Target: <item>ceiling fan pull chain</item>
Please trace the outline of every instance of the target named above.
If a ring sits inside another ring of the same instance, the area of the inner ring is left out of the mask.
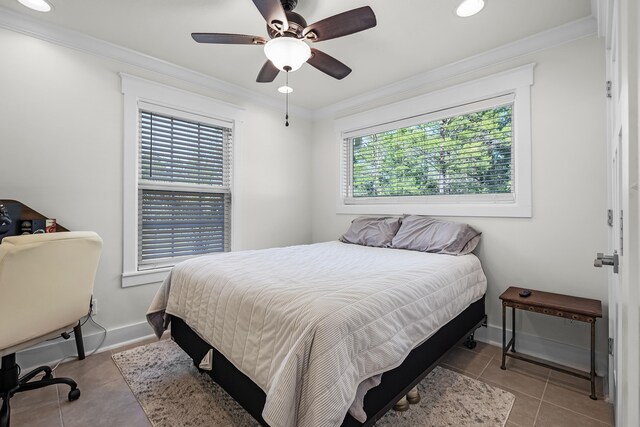
[[[289,125],[289,120],[288,122],[289,117],[288,113],[289,105],[289,90],[287,90],[286,93],[286,103],[285,122],[285,126],[288,127]],[[286,69],[290,67],[285,67],[286,77],[286,86],[289,87],[289,83],[288,79],[289,71],[290,70]]]

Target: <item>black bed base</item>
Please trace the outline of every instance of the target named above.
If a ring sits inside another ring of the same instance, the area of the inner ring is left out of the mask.
[[[425,342],[413,350],[400,366],[383,374],[381,384],[367,392],[364,401],[364,407],[368,420],[363,424],[347,414],[342,424],[343,427],[354,427],[371,426],[413,387],[421,381],[438,363],[441,358],[455,345],[465,340],[472,346],[474,331],[481,326],[486,326],[485,302],[484,295],[482,299],[472,304],[458,316],[444,326]],[[266,397],[263,391],[250,379],[240,371],[219,352],[203,340],[180,318],[173,317],[171,323],[171,333],[174,340],[194,361],[196,367],[209,350],[213,348],[213,370],[206,372],[246,410],[264,426],[268,426],[261,416]]]

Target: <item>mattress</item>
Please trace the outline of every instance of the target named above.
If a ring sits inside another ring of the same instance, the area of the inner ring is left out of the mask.
[[[149,322],[160,330],[158,319],[179,316],[202,338],[213,346],[265,392],[266,400],[262,416],[271,427],[339,426],[354,400],[358,386],[365,380],[399,366],[410,351],[427,339],[486,292],[486,280],[478,258],[471,254],[459,257],[394,249],[368,247],[335,242],[219,254],[195,258],[176,265],[160,288],[148,312]]]

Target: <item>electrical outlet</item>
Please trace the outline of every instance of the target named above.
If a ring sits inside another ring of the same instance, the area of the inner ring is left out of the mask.
[[[98,314],[97,303],[97,299],[93,298],[91,299],[92,309],[92,316]]]

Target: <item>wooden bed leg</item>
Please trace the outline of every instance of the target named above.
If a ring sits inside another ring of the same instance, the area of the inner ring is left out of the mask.
[[[410,403],[408,401],[406,396],[404,396],[393,406],[393,410],[401,412],[406,411],[411,408],[410,407]]]
[[[407,401],[411,404],[415,404],[419,403],[421,399],[417,386],[415,386],[407,393],[406,397]]]

